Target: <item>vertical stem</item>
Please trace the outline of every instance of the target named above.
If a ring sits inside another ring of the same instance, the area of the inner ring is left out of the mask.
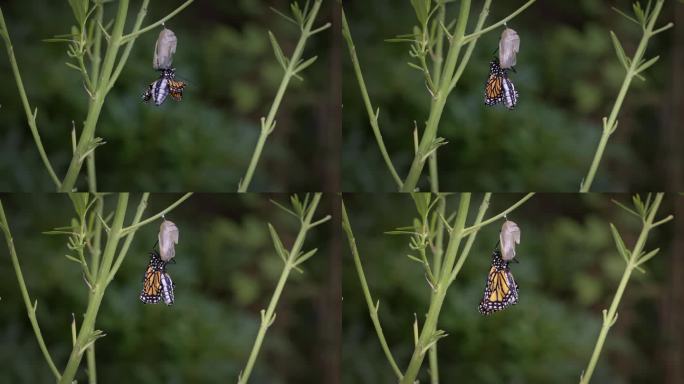
[[[663,0],[658,0],[651,14],[648,25],[644,28],[642,37],[628,69],[619,92],[608,119],[604,125],[602,135],[595,153],[590,167],[580,187],[580,192],[584,193],[589,192],[609,138],[613,132],[617,125],[617,116],[620,110],[625,97],[633,78],[639,73],[638,68],[641,64],[649,40],[653,35],[653,28],[661,10],[663,4]]]
[[[62,384],[71,384],[74,378],[82,357],[84,350],[92,340],[95,323],[97,315],[107,284],[108,273],[119,241],[121,237],[121,232],[128,202],[128,193],[121,193],[118,198],[118,202],[114,217],[105,248],[99,273],[97,279],[93,285],[84,319],[81,325],[76,342],[74,346],[62,376],[58,383]]]
[[[87,370],[88,380],[89,384],[97,384],[97,373],[96,369],[95,348],[95,342],[88,347],[87,352],[87,365],[88,369]]]
[[[257,358],[264,338],[267,331],[275,319],[275,310],[289,275],[294,266],[296,259],[300,253],[312,220],[321,197],[321,193],[316,193],[312,201],[307,215],[301,223],[299,232],[289,252],[288,257],[281,274],[266,311],[262,311],[261,323],[253,346],[249,356],[248,361],[238,380],[238,384],[246,384],[248,381]]]
[[[30,130],[40,156],[43,163],[46,169],[57,189],[59,189],[61,185],[60,181],[53,169],[45,151],[37,126],[36,121],[37,108],[32,112],[23,84],[14,53],[13,48],[1,8],[0,9],[0,36],[5,42],[7,52],[18,90],[27,119]]]
[[[277,92],[266,119],[262,121],[261,132],[247,170],[238,187],[238,192],[242,193],[247,192],[267,138],[273,130],[275,123],[275,116],[278,110],[284,94],[292,77],[295,75],[307,40],[311,35],[311,31],[321,4],[322,0],[316,0],[310,12],[309,19],[301,32],[300,37],[286,69]]]
[[[347,20],[344,11],[342,13],[342,32],[347,44],[352,63],[361,94],[373,133],[386,166],[399,190],[402,188],[403,182],[397,172],[388,154],[380,129],[378,121],[378,112],[374,111],[363,76],[360,65]]]
[[[444,262],[438,284],[433,294],[426,320],[421,331],[418,342],[415,346],[410,362],[401,381],[401,384],[413,384],[415,381],[423,361],[424,355],[423,349],[428,345],[435,332],[438,319],[449,284],[450,273],[453,267],[461,240],[467,216],[470,203],[470,193],[462,193],[457,214],[455,226],[451,232]]]
[[[60,192],[70,192],[74,189],[76,181],[82,165],[82,157],[87,151],[94,137],[96,127],[104,101],[108,92],[109,81],[113,70],[115,60],[119,49],[121,45],[121,40],[126,19],[129,0],[120,0],[116,18],[114,24],[109,43],[102,66],[98,86],[94,94],[94,99],[89,105],[89,110],[75,153],[74,153],[65,177],[60,188]]]
[[[359,278],[372,322],[384,353],[397,379],[401,380],[403,375],[392,355],[380,323],[378,312],[379,300],[378,304],[374,304],[363,269],[356,243],[344,202],[342,200],[342,223],[343,229],[346,233],[354,261],[356,271]]]
[[[643,222],[641,232],[635,244],[618,287],[607,314],[604,309],[603,324],[591,357],[586,369],[582,375],[580,384],[588,384],[590,381],[602,350],[606,338],[609,330],[617,319],[617,309],[632,272],[636,268],[638,259],[641,255],[650,231],[653,227],[652,225],[656,214],[663,197],[664,193],[657,193],[648,216]]]
[[[1,200],[0,201],[0,229],[4,232],[5,238],[9,251],[11,261],[15,271],[19,286],[29,319],[39,345],[41,351],[51,371],[58,381],[61,376],[50,355],[42,335],[36,316],[37,301],[32,306],[31,301],[23,276],[14,245],[13,240]]]
[[[463,0],[460,5],[459,15],[456,26],[456,31],[451,41],[446,60],[440,77],[439,90],[432,104],[425,130],[421,138],[418,150],[415,155],[407,176],[401,190],[403,192],[411,192],[415,190],[424,166],[425,160],[424,158],[436,137],[438,127],[449,92],[450,85],[455,68],[465,32],[470,11],[470,0]]]

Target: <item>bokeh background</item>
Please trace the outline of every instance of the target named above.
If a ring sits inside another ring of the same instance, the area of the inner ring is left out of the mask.
[[[440,188],[446,191],[577,191],[589,167],[601,133],[601,118],[609,114],[624,76],[610,39],[609,30],[615,31],[629,57],[635,51],[641,37],[641,29],[611,9],[615,7],[630,14],[632,1],[538,1],[507,24],[519,33],[521,44],[516,73],[509,74],[520,93],[520,102],[513,112],[501,106],[488,107],[483,104],[484,83],[488,75],[489,62],[496,48],[502,29],[487,34],[479,40],[468,65],[446,105],[438,133],[450,143],[439,149]],[[658,190],[679,191],[683,189],[684,163],[679,145],[684,139],[680,129],[684,118],[684,78],[681,73],[684,63],[684,5],[679,1],[665,1],[657,26],[674,20],[676,27],[650,40],[646,57],[660,56],[659,62],[647,70],[645,82],[635,79],[620,112],[618,129],[611,139],[592,188],[596,191],[623,192],[638,190]],[[422,132],[428,116],[430,98],[421,73],[407,65],[409,44],[386,42],[390,38],[411,32],[417,18],[409,1],[375,0],[345,3],[345,9],[373,106],[380,108],[380,127],[389,152],[401,177],[406,177],[413,155],[414,120]],[[343,191],[392,191],[396,188],[377,147],[348,55],[345,48],[343,100]],[[493,2],[486,25],[500,20],[523,4],[522,1]],[[479,15],[483,1],[473,1],[469,31]],[[458,12],[457,1],[447,7],[447,20],[455,19]],[[424,190],[428,189],[426,168],[420,186]]]
[[[108,143],[96,150],[99,189],[110,191],[194,191],[221,192],[235,190],[246,169],[260,130],[259,119],[267,114],[282,76],[282,71],[274,56],[267,34],[269,29],[276,35],[284,52],[290,55],[298,39],[298,28],[269,9],[273,7],[288,14],[290,0],[241,0],[237,1],[196,1],[166,24],[177,34],[178,46],[174,61],[178,77],[188,82],[183,101],[177,104],[170,99],[158,108],[142,102],[139,95],[159,75],[151,66],[154,46],[160,29],[144,34],[137,40],[122,74],[106,100],[96,134]],[[318,61],[303,73],[304,81],[292,80],[277,115],[277,128],[269,138],[251,186],[251,191],[336,191],[339,139],[339,77],[338,60],[331,60],[330,46],[336,37],[330,29],[309,39],[303,58],[318,55]],[[58,175],[63,178],[71,156],[70,134],[73,120],[80,130],[87,111],[87,95],[81,84],[81,74],[67,67],[66,45],[41,41],[68,32],[75,19],[66,1],[0,1],[12,39],[17,59],[31,105],[38,108],[38,126],[47,152]],[[0,136],[0,191],[54,191],[54,186],[42,165],[29,130],[4,46],[0,55]],[[144,25],[152,23],[176,8],[182,1],[150,3]],[[325,1],[315,25],[321,25],[330,20],[331,5]],[[128,30],[134,21],[140,2],[132,1],[129,8]],[[106,4],[105,19],[112,18],[117,5]],[[79,186],[85,190],[85,177],[81,177]]]
[[[176,286],[176,303],[172,306],[142,304],[139,299],[142,277],[149,259],[147,255],[156,238],[159,222],[143,227],[136,235],[127,257],[104,297],[95,327],[108,334],[96,343],[97,372],[100,383],[216,383],[235,382],[246,362],[260,322],[259,311],[267,306],[282,268],[282,262],[273,249],[266,222],[273,223],[286,247],[292,246],[298,230],[298,221],[269,202],[269,198],[287,205],[288,196],[196,194],[167,215],[181,229],[175,264],[168,267]],[[340,268],[333,256],[339,244],[329,239],[338,229],[331,221],[311,231],[303,250],[318,248],[318,253],[303,265],[304,274],[293,271],[278,304],[276,321],[267,334],[249,383],[334,383],[339,374],[340,296]],[[38,301],[37,315],[47,345],[58,367],[63,368],[71,350],[70,322],[74,313],[79,324],[86,309],[87,291],[78,265],[63,257],[68,251],[65,237],[44,235],[44,231],[69,224],[73,211],[67,195],[16,194],[1,196],[31,298]],[[0,251],[0,358],[3,362],[0,379],[4,383],[46,383],[54,380],[40,352],[27,315],[3,238]],[[152,194],[145,216],[157,213],[181,196]],[[339,199],[323,196],[316,217],[322,217],[339,204]],[[129,220],[133,215],[139,196],[132,195],[130,201]],[[77,380],[85,382],[85,357]],[[107,197],[109,207],[116,202],[116,197]]]
[[[479,314],[477,308],[481,299],[494,245],[503,221],[486,227],[479,233],[469,257],[447,295],[438,324],[449,336],[438,342],[440,383],[577,383],[591,355],[602,321],[601,310],[609,306],[624,269],[624,260],[616,253],[609,227],[610,221],[616,225],[628,247],[633,247],[640,230],[640,221],[612,203],[611,198],[631,206],[629,195],[605,195],[537,194],[507,217],[520,225],[523,242],[516,248],[519,262],[510,267],[520,288],[519,304],[487,317]],[[610,332],[593,378],[595,383],[680,383],[682,379],[682,355],[684,339],[681,329],[684,265],[681,235],[684,224],[684,197],[676,195],[666,195],[658,217],[675,214],[675,220],[652,231],[645,250],[660,248],[660,253],[645,265],[646,274],[634,272],[620,304],[618,321]],[[408,237],[383,234],[396,228],[412,224],[415,212],[409,195],[345,195],[344,199],[373,299],[380,301],[380,318],[386,338],[400,369],[405,370],[413,350],[412,326],[415,314],[422,326],[428,308],[430,288],[419,265],[405,256],[410,253]],[[343,383],[389,383],[397,381],[381,350],[349,251],[344,255],[343,366]],[[502,211],[523,196],[513,194],[493,194],[487,217]],[[476,194],[471,201],[470,224],[482,198]],[[449,196],[448,201],[449,213],[458,206],[458,196]],[[429,382],[426,358],[419,381]]]

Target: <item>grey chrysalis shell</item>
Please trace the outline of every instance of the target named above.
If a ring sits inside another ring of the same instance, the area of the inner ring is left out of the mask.
[[[176,225],[172,222],[164,219],[160,226],[160,229],[158,237],[159,250],[160,258],[165,262],[169,262],[175,255],[175,245],[178,244],[179,236],[179,231]]]
[[[153,65],[154,69],[167,69],[171,67],[173,59],[173,55],[176,53],[177,39],[173,31],[164,27],[160,33],[155,46]]]
[[[499,63],[501,68],[505,69],[516,65],[516,56],[519,51],[520,43],[520,38],[516,31],[507,27],[502,33],[499,45]]]
[[[508,261],[512,260],[516,256],[515,248],[516,244],[520,244],[520,239],[521,233],[520,229],[516,223],[512,221],[506,220],[503,225],[501,229],[500,236],[500,246],[502,258],[503,260]]]

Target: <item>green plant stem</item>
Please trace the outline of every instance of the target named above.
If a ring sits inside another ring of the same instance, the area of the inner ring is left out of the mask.
[[[132,41],[140,35],[152,30],[163,24],[170,19],[179,13],[193,2],[195,0],[187,0],[187,1],[170,13],[156,22],[138,30],[134,30],[130,33],[121,38],[122,43],[127,43]],[[147,4],[149,0],[147,0],[143,3]],[[140,8],[146,8],[146,6]]]
[[[261,130],[247,170],[244,176],[239,183],[238,192],[242,193],[247,192],[267,138],[272,132],[275,127],[275,118],[283,97],[291,79],[297,74],[297,70],[308,38],[312,35],[311,31],[322,2],[322,0],[315,0],[308,20],[301,32],[300,37],[290,58],[275,97],[265,120],[262,117]]]
[[[398,190],[402,190],[403,182],[397,172],[387,151],[378,122],[379,113],[379,109],[375,112],[372,105],[363,76],[360,66],[358,58],[344,10],[342,10],[342,18],[343,36],[346,41],[353,66],[355,75],[357,79],[366,110],[369,117],[369,121],[374,135],[380,151],[389,172],[397,185]]]
[[[654,35],[654,26],[663,5],[663,0],[658,0],[654,8],[650,20],[646,28],[644,28],[642,37],[625,75],[623,82],[608,119],[604,121],[602,134],[591,164],[587,174],[581,184],[579,191],[585,193],[590,191],[596,173],[599,166],[609,138],[615,130],[617,126],[617,117],[632,80],[639,73],[638,69],[641,64],[644,55],[650,38]]]
[[[530,192],[514,204],[509,207],[501,212],[479,223],[475,223],[471,226],[464,229],[464,234],[468,235],[473,232],[478,231],[483,227],[499,220],[517,208],[531,198],[536,193]]]
[[[89,384],[97,384],[96,362],[95,351],[95,342],[88,347],[86,352],[87,362],[88,370],[87,368],[88,380]]]
[[[0,228],[4,232],[5,238],[9,251],[11,261],[15,271],[19,286],[29,319],[37,340],[41,351],[51,371],[57,380],[61,379],[61,375],[56,367],[49,353],[41,332],[36,315],[37,305],[37,301],[31,305],[31,300],[23,276],[16,251],[14,245],[13,240],[1,200],[0,201]]]
[[[363,269],[354,235],[351,226],[344,201],[342,201],[342,225],[347,237],[354,261],[355,266],[362,288],[372,322],[384,353],[398,380],[402,379],[403,375],[391,353],[391,352],[383,332],[378,313],[379,307],[379,301],[374,304]]]
[[[460,199],[455,225],[450,235],[448,243],[441,275],[428,310],[427,316],[404,376],[400,382],[402,384],[414,384],[425,355],[424,348],[429,344],[431,339],[435,333],[438,319],[448,288],[448,277],[456,257],[459,245],[462,239],[462,233],[467,217],[471,195],[468,193],[462,193]]]
[[[124,242],[119,252],[115,262],[108,275],[107,281],[107,285],[112,281],[120,267],[128,252],[128,250],[135,236],[136,230],[126,232],[124,228],[122,232],[125,238]],[[147,206],[149,197],[149,193],[143,193],[139,203],[131,225],[133,226],[138,225]],[[190,196],[191,192],[175,202],[170,208],[172,209]]]
[[[637,268],[637,262],[643,251],[648,237],[649,232],[654,226],[654,219],[664,194],[659,192],[654,199],[650,213],[642,224],[642,229],[631,253],[629,261],[626,265],[625,269],[607,314],[604,308],[603,319],[603,324],[591,357],[586,369],[583,374],[580,381],[581,384],[588,384],[590,381],[602,350],[606,338],[609,330],[617,319],[617,310],[621,299],[631,275],[634,269]]]
[[[99,308],[107,286],[106,279],[114,257],[115,252],[122,235],[121,234],[129,197],[128,193],[122,193],[118,195],[118,200],[113,220],[103,254],[102,261],[97,279],[93,285],[84,319],[79,330],[77,338],[62,376],[59,382],[61,384],[70,384],[73,380],[81,360],[84,351],[93,341],[95,322]]]
[[[89,104],[89,108],[83,130],[79,138],[77,146],[64,179],[60,188],[60,192],[69,192],[73,191],[79,173],[83,162],[83,156],[86,155],[93,140],[96,127],[104,101],[107,95],[107,87],[121,43],[122,36],[127,14],[129,1],[127,0],[120,0],[114,24],[99,76],[98,88],[93,92],[93,100]]]
[[[436,138],[437,131],[440,119],[449,94],[449,87],[457,62],[458,55],[462,46],[462,42],[470,12],[470,0],[463,0],[460,4],[460,8],[455,33],[451,40],[438,86],[438,91],[434,96],[432,101],[429,115],[424,132],[408,173],[401,190],[403,192],[411,192],[415,190],[424,166],[425,161],[431,146]],[[488,7],[491,0],[485,0],[485,7]],[[484,19],[480,21],[484,24]]]
[[[125,236],[131,232],[135,231],[141,227],[157,220],[189,198],[194,193],[190,192],[185,194],[180,198],[172,204],[167,207],[156,214],[146,219],[136,223],[134,223],[129,226],[122,229],[122,232]],[[140,201],[146,204],[146,198]]]
[[[247,384],[259,353],[263,341],[267,331],[275,319],[275,310],[290,273],[295,267],[295,261],[300,254],[309,229],[316,225],[315,222],[312,226],[312,220],[321,197],[322,193],[316,193],[310,204],[308,212],[301,222],[298,234],[290,250],[279,279],[266,311],[262,310],[260,326],[246,365],[244,369],[241,373],[238,382],[240,384]]]
[[[60,190],[61,183],[54,170],[44,149],[40,135],[36,124],[37,108],[32,112],[25,90],[14,53],[11,41],[1,8],[0,9],[0,35],[4,40],[12,70],[27,119],[30,130],[40,156],[42,161],[56,188]]]

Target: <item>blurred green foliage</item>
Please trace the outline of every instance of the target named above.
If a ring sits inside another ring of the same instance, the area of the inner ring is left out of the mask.
[[[612,10],[611,5],[630,13],[632,1],[583,0],[576,2],[537,2],[507,24],[518,32],[521,42],[516,69],[510,76],[520,93],[520,101],[515,110],[509,111],[501,106],[488,107],[483,104],[484,83],[502,28],[480,38],[470,61],[449,100],[442,116],[438,135],[450,143],[439,149],[440,189],[447,191],[576,191],[590,164],[601,133],[601,118],[608,115],[625,74],[610,42],[609,30],[615,30],[629,55],[635,50],[640,38],[639,28]],[[407,33],[418,22],[410,3],[385,0],[350,2],[345,7],[362,69],[374,107],[380,107],[380,127],[389,152],[401,177],[405,177],[413,157],[413,122],[422,131],[428,116],[430,97],[421,73],[409,67],[408,45],[386,42],[390,38]],[[673,40],[670,32],[654,38],[648,48],[649,56],[660,55],[660,61],[645,73],[647,80],[633,82],[620,113],[618,131],[611,139],[593,188],[599,191],[668,190],[665,177],[668,159],[663,158],[661,133],[670,118],[663,108],[668,100]],[[343,99],[344,103],[343,191],[392,191],[394,186],[375,142],[349,58],[345,54]],[[523,2],[493,2],[486,25],[499,20],[517,9]],[[673,2],[666,5],[658,25],[672,21]],[[477,0],[471,7],[470,29],[475,23],[483,2]],[[456,19],[459,7],[451,3],[447,8],[447,21]],[[427,166],[420,187],[427,190]]]
[[[259,325],[259,311],[267,306],[282,267],[282,262],[273,249],[267,226],[271,221],[287,247],[293,243],[298,230],[297,221],[268,201],[269,196],[249,195],[210,195],[196,194],[168,215],[180,228],[180,237],[175,264],[167,266],[175,284],[176,301],[174,306],[142,304],[138,298],[150,248],[155,242],[159,222],[146,226],[137,233],[127,257],[105,295],[95,327],[108,335],[96,343],[97,372],[100,383],[216,383],[235,382],[248,357]],[[42,232],[68,223],[73,212],[67,195],[14,195],[2,197],[30,296],[38,301],[38,318],[48,347],[58,367],[62,369],[71,350],[70,324],[74,313],[79,326],[87,302],[87,291],[78,265],[66,259],[66,238],[46,235]],[[324,374],[320,358],[330,346],[325,341],[321,312],[327,310],[325,292],[329,250],[325,239],[331,227],[324,225],[309,233],[305,247],[319,247],[319,253],[303,265],[304,274],[293,272],[277,307],[277,319],[267,334],[250,383],[320,383]],[[0,383],[50,383],[53,378],[38,348],[3,241],[0,252],[0,358],[4,363],[0,373]],[[180,196],[152,194],[146,216],[158,212]],[[332,202],[324,196],[317,214],[324,215]],[[128,215],[132,218],[139,196],[133,195]],[[287,205],[288,196],[277,195],[270,197]],[[77,380],[85,380],[85,357]]]
[[[493,248],[497,241],[501,222],[488,226],[479,233],[469,256],[446,298],[437,327],[450,335],[438,342],[440,383],[562,383],[577,382],[591,355],[601,324],[601,310],[608,307],[624,270],[624,261],[616,252],[608,223],[613,221],[630,247],[636,240],[641,227],[639,221],[610,202],[611,195],[590,195],[538,194],[507,217],[520,225],[523,240],[517,250],[517,263],[510,266],[519,287],[519,304],[487,317],[478,314],[477,308],[482,296]],[[423,324],[429,303],[429,287],[422,268],[408,258],[408,238],[383,234],[400,226],[410,225],[415,214],[410,195],[344,195],[345,200],[373,299],[380,301],[380,318],[387,341],[401,369],[405,369],[413,349],[413,315]],[[659,228],[648,241],[648,249],[661,247],[661,253],[646,265],[647,274],[635,273],[621,302],[618,322],[610,333],[593,379],[598,383],[644,383],[663,382],[660,350],[668,343],[659,324],[665,320],[668,307],[662,307],[668,261],[671,256],[668,243],[672,238],[671,225]],[[371,322],[356,271],[350,266],[344,270],[343,353],[343,383],[388,383],[396,381],[382,351]],[[486,218],[505,209],[523,196],[494,194]],[[482,196],[474,196],[469,223],[475,215]],[[448,197],[448,213],[458,206],[458,196]],[[426,357],[419,381],[429,382]],[[665,199],[661,213],[670,213],[672,195]],[[629,204],[630,196],[617,194],[614,199]]]
[[[268,30],[273,31],[286,54],[290,54],[299,36],[297,28],[271,10],[269,6],[288,12],[289,1],[242,0],[227,2],[195,2],[166,24],[178,36],[178,48],[174,60],[177,76],[189,83],[181,104],[169,100],[160,107],[145,104],[139,99],[146,86],[159,76],[152,66],[153,48],[160,30],[154,30],[138,38],[120,78],[106,100],[96,132],[108,143],[96,151],[99,189],[119,191],[234,191],[246,169],[260,129],[259,119],[267,113],[282,75],[268,40]],[[74,20],[67,2],[29,0],[2,5],[31,106],[38,107],[38,124],[46,150],[58,174],[63,177],[71,157],[70,134],[73,120],[77,130],[81,130],[87,107],[88,97],[81,83],[80,74],[66,66],[66,45],[41,42],[46,38],[68,32]],[[254,191],[325,190],[322,174],[328,165],[329,151],[321,141],[329,126],[324,114],[329,94],[329,33],[313,37],[307,44],[306,55],[318,55],[318,61],[303,73],[304,81],[295,80],[291,83],[277,116],[277,127],[267,144],[252,185]],[[0,78],[4,85],[0,91],[0,175],[0,191],[52,191],[53,186],[40,160],[29,131],[4,46],[0,55]],[[150,3],[144,25],[154,22],[175,8],[180,2]],[[128,27],[132,24],[140,3],[136,1],[130,4]],[[319,20],[329,19],[330,6],[326,4],[319,14]],[[112,18],[116,8],[110,4],[105,7],[105,20]],[[85,188],[85,179],[82,175],[80,187]]]

